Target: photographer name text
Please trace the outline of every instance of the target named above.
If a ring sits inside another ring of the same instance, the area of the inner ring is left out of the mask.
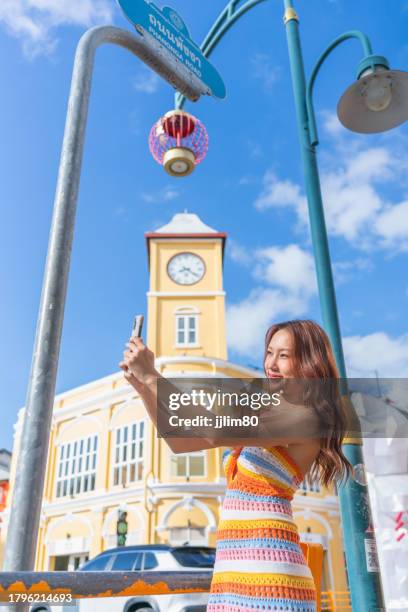
[[[191,418],[184,417],[180,417],[176,415],[169,416],[169,425],[176,428],[180,427],[184,428],[199,427],[205,427],[219,429],[229,427],[257,427],[259,422],[259,417],[255,415],[250,416],[246,415],[242,417],[232,417],[228,415],[217,415],[216,417],[199,415]]]

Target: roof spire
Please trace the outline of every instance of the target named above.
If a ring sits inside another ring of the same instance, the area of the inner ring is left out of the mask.
[[[155,230],[154,233],[170,233],[175,234],[179,233],[184,234],[198,234],[219,233],[214,229],[205,224],[195,213],[188,213],[186,209],[183,213],[176,213],[169,223]]]

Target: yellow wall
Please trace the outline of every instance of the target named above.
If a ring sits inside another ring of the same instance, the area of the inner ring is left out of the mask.
[[[210,356],[222,359],[227,359],[225,319],[225,298],[223,294],[222,269],[222,242],[220,238],[182,240],[157,238],[151,238],[149,242],[150,264],[150,290],[148,294],[148,320],[147,343],[157,356],[166,355],[181,355],[186,353],[186,349],[175,347],[175,312],[178,308],[187,306],[197,308],[199,312],[199,347],[187,350],[189,355]],[[204,262],[206,270],[202,279],[194,285],[182,286],[174,282],[167,274],[167,266],[171,258],[176,254],[185,251],[191,252],[200,256]]]

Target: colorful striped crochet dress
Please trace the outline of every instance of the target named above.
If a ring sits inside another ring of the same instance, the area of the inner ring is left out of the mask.
[[[299,534],[292,516],[291,500],[302,479],[302,474],[284,447],[277,446],[270,448],[246,447],[225,451],[223,459],[227,480],[227,489],[217,533],[217,552],[207,612],[251,612],[255,611],[316,612],[316,595],[314,581],[299,544]]]

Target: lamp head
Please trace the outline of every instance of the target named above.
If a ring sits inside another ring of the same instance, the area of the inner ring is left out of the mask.
[[[389,130],[408,120],[408,73],[389,69],[388,61],[383,56],[369,56],[359,63],[357,74],[357,81],[347,89],[338,103],[337,112],[340,121],[346,128],[359,133],[377,133]]]
[[[169,175],[175,177],[185,177],[192,173],[196,166],[205,158],[208,148],[208,135],[205,127],[196,117],[182,110],[172,110],[159,119],[152,127],[149,138],[149,146],[154,159],[161,164]]]

